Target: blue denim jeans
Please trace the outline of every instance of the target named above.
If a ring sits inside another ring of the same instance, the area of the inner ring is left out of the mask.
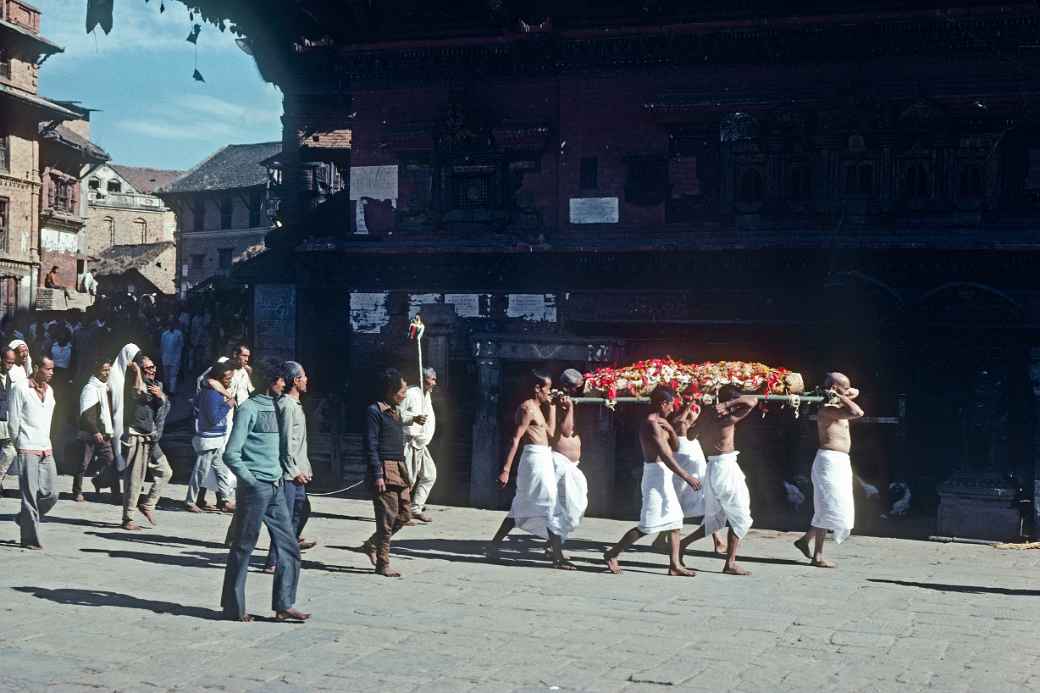
[[[225,571],[221,601],[224,617],[237,619],[247,614],[245,603],[245,585],[250,558],[258,540],[261,525],[266,525],[271,536],[272,546],[277,548],[279,559],[274,576],[272,607],[273,611],[284,611],[294,606],[300,570],[300,556],[298,543],[280,483],[263,482],[245,483],[240,479],[237,489],[237,501],[235,515],[237,526],[231,538],[231,547]]]
[[[296,484],[288,480],[283,480],[282,487],[286,503],[290,516],[294,535],[298,538],[302,530],[307,499],[305,486]],[[265,566],[267,568],[276,566],[279,555],[278,548],[272,537],[270,548]]]

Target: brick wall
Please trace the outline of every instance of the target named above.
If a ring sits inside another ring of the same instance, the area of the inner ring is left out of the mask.
[[[5,173],[0,172],[0,196],[8,199],[8,232],[0,241],[0,254],[16,261],[28,263],[32,261],[32,250],[36,245],[36,240],[39,216],[39,175],[37,170],[39,155],[39,147],[35,135],[35,122],[18,109],[12,109],[11,118],[7,121],[10,158],[9,170]]]
[[[173,212],[118,208],[89,205],[87,209],[87,221],[84,233],[86,244],[81,247],[86,254],[95,256],[104,250],[115,245],[126,245],[174,240],[171,225],[175,224]],[[142,221],[146,237],[142,239]]]

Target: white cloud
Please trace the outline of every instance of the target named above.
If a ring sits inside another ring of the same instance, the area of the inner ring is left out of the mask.
[[[232,136],[235,132],[235,128],[225,123],[215,122],[207,122],[195,124],[185,124],[171,121],[130,119],[116,121],[115,126],[124,131],[157,139],[168,140],[196,140],[212,138],[224,138]]]
[[[113,30],[108,34],[97,28],[90,34],[85,33],[86,0],[35,0],[42,13],[40,33],[65,48],[65,55],[55,56],[49,68],[60,67],[60,63],[74,59],[80,61],[113,54],[126,54],[145,49],[151,52],[174,51],[181,54],[195,50],[186,38],[195,22],[201,24],[202,30],[197,43],[199,54],[211,55],[240,50],[234,42],[235,35],[228,31],[222,32],[215,26],[202,22],[196,17],[195,21],[190,20],[188,8],[177,0],[166,0],[164,14],[159,12],[160,0],[115,0]]]

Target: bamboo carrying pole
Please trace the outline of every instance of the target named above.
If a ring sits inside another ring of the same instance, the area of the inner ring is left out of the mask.
[[[762,400],[769,401],[782,401],[791,403],[798,402],[824,402],[828,398],[818,395],[779,395],[771,394],[767,395],[759,394],[746,395]],[[572,397],[571,400],[574,404],[605,404],[612,400],[606,398],[598,397]],[[617,397],[614,402],[627,404],[629,403],[642,404],[650,402],[649,398],[641,397]]]

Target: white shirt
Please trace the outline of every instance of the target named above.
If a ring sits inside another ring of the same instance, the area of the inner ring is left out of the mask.
[[[43,401],[27,382],[20,382],[13,385],[9,397],[8,429],[17,450],[35,450],[39,451],[52,449],[50,434],[51,425],[55,403],[53,388],[48,385]]]
[[[408,388],[404,401],[401,406],[403,422],[407,423],[405,427],[406,443],[415,448],[423,448],[429,445],[435,433],[436,420],[430,393],[423,391],[418,385]],[[411,422],[416,415],[427,415],[426,423],[422,425]]]
[[[234,371],[230,386],[228,389],[230,394],[235,398],[237,404],[239,405],[246,401],[255,389],[251,381],[248,371],[244,368],[240,368]]]

